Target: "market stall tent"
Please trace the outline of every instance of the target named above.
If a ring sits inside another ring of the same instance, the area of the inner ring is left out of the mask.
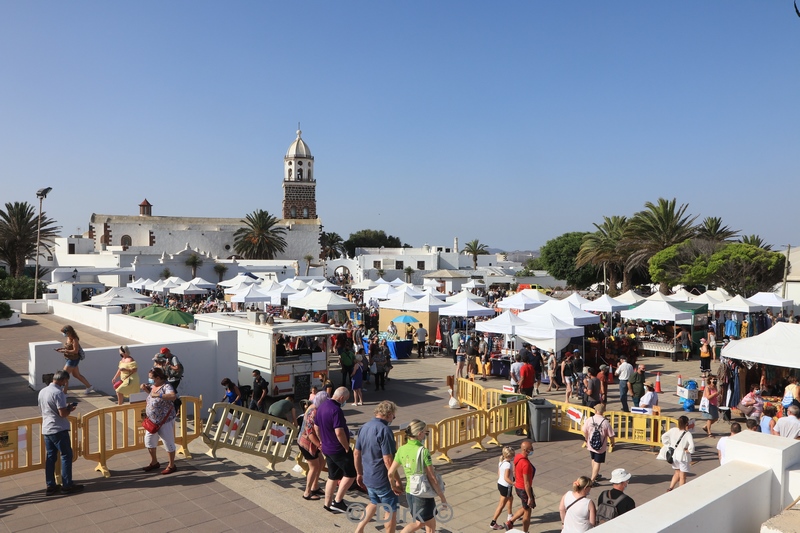
[[[759,292],[754,295],[749,297],[748,300],[756,304],[763,305],[772,308],[778,308],[782,309],[788,307],[793,307],[795,301],[782,298],[775,293],[763,292]]]
[[[800,368],[800,324],[792,324],[779,322],[764,332],[756,336],[732,341],[722,348],[721,355],[730,358],[789,368]]]
[[[632,309],[626,310],[621,312],[621,317],[629,319],[658,320],[675,322],[680,321],[692,319],[692,313],[687,311],[683,311],[667,302],[659,301],[647,301]]]
[[[740,295],[737,295],[732,298],[724,302],[715,305],[715,311],[731,311],[749,313],[757,312],[766,310],[767,306],[757,304],[744,298]]]
[[[595,300],[581,306],[581,309],[585,311],[604,312],[611,312],[624,310],[629,308],[631,304],[622,302],[605,294]]]
[[[599,324],[601,320],[600,316],[582,310],[566,300],[551,300],[538,307],[519,314],[520,317],[527,320],[531,317],[540,316],[553,316],[569,324],[576,326],[582,326],[594,324]]]
[[[505,309],[528,310],[542,305],[545,301],[531,299],[531,298],[521,293],[518,293],[511,296],[504,298],[497,303],[497,308]]]
[[[625,303],[632,304],[645,300],[645,298],[632,290],[629,290],[624,293],[615,297],[615,300]]]

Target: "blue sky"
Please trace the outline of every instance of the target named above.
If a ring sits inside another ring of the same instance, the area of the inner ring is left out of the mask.
[[[566,231],[591,231],[604,215],[632,215],[648,201],[675,197],[699,217],[718,216],[732,228],[759,235],[776,246],[800,245],[795,221],[800,190],[800,22],[790,0],[751,2],[640,2],[448,1],[426,2],[74,2],[0,2],[0,201],[32,201],[38,187],[53,186],[44,208],[69,234],[86,231],[91,214],[135,214],[145,196],[153,205],[153,215],[242,217],[260,207],[281,216],[283,157],[299,122],[316,161],[318,210],[326,230],[346,237],[361,228],[381,229],[414,246],[477,239],[495,249],[534,249]]]

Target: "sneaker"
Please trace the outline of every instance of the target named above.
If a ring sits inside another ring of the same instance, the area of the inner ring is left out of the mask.
[[[514,524],[512,522],[508,521],[504,524],[504,527],[507,532],[508,531],[514,528]]]
[[[84,485],[77,484],[73,483],[72,485],[66,486],[61,488],[61,492],[65,494],[69,494],[82,492],[84,489]]]
[[[535,391],[536,395],[539,395],[540,393],[538,388],[536,388]]]
[[[53,485],[55,486],[48,486],[46,489],[46,494],[47,496],[51,496],[56,494],[60,492],[61,488],[57,485]]]
[[[343,502],[345,501],[340,501],[338,502],[334,500],[335,501],[331,504],[330,509],[334,512],[341,512],[346,513],[348,508],[348,506]]]
[[[96,392],[94,388],[90,386],[91,387],[86,388],[85,393],[86,394],[92,394]]]
[[[497,524],[496,522],[491,524],[490,525],[491,529],[494,530],[505,530],[505,526],[500,524]]]

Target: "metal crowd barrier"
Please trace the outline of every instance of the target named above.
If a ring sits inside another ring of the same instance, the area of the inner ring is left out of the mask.
[[[273,469],[277,463],[285,461],[290,457],[293,443],[297,437],[299,429],[296,425],[279,418],[228,403],[217,402],[209,410],[209,415],[203,433],[203,439],[210,449],[207,454],[215,458],[217,449],[226,448],[264,458],[268,464],[268,468]]]
[[[42,433],[42,416],[10,421],[0,423],[0,477],[1,477],[45,469],[46,450]],[[70,435],[73,452],[72,462],[79,458],[81,448],[78,434],[79,424],[78,418],[70,415]],[[60,485],[60,467],[56,467],[55,473],[57,481]],[[60,458],[57,458],[57,466],[60,462]]]
[[[108,460],[115,455],[145,448],[144,441],[145,431],[141,424],[145,416],[145,403],[136,403],[110,406],[93,411],[82,416],[79,425],[81,431],[82,455],[86,459],[99,462],[95,470],[101,472],[104,477],[110,477],[111,473],[107,466]],[[174,425],[175,435],[175,442],[179,446],[177,452],[182,454],[187,458],[192,458],[187,448],[188,443],[200,436],[200,409],[202,405],[202,397],[181,397],[182,407]]]

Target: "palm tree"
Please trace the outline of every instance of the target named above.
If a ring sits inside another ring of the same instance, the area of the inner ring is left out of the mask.
[[[467,242],[462,252],[472,256],[473,266],[473,270],[477,270],[477,259],[479,255],[488,255],[489,253],[486,244],[480,244],[478,239],[475,240]]]
[[[716,242],[728,241],[737,236],[739,230],[732,230],[727,226],[722,226],[722,220],[718,217],[706,217],[701,224],[696,227],[696,236],[699,238]]]
[[[197,268],[203,265],[203,261],[197,253],[192,253],[185,261],[185,265],[191,267],[191,275],[192,279],[197,278]]]
[[[616,287],[619,273],[623,275],[623,289],[627,282],[627,272],[624,267],[628,254],[621,244],[624,233],[628,220],[626,216],[617,216],[605,217],[602,224],[593,224],[598,231],[585,235],[580,249],[576,257],[576,269],[588,264],[600,268],[607,267],[609,291],[612,296],[616,294]]]
[[[668,200],[660,197],[656,205],[648,201],[645,205],[645,209],[636,213],[629,221],[623,239],[623,245],[631,251],[626,263],[627,271],[646,266],[649,260],[654,254],[675,244],[681,243],[695,235],[694,223],[697,217],[685,214],[689,204],[676,205],[676,199]],[[669,291],[666,283],[660,283],[660,291],[665,294]]]
[[[6,202],[4,211],[0,209],[0,259],[8,264],[10,276],[18,278],[22,277],[26,259],[35,259],[37,252],[37,228],[39,220],[34,206],[26,202]],[[59,228],[54,220],[49,218],[42,211],[41,216],[41,232],[40,243],[48,252],[53,244]]]
[[[266,211],[259,209],[248,215],[244,221],[245,227],[241,228],[234,233],[234,248],[237,254],[248,259],[274,259],[276,255],[283,252],[287,245],[285,238],[286,228],[277,226],[280,220],[272,216]]]
[[[336,259],[346,254],[346,250],[343,239],[335,232],[327,233],[329,232],[322,232],[320,236],[321,254],[321,259]]]
[[[383,277],[385,273],[384,269],[380,268],[376,270],[376,274],[377,273],[379,279]]]
[[[213,270],[218,274],[219,278],[219,282],[222,282],[224,274],[228,271],[228,267],[224,264],[220,263],[218,263],[214,265]]]
[[[313,261],[313,256],[311,255],[305,255],[303,258],[306,263],[305,276],[308,276],[311,264],[312,259]]]
[[[406,283],[411,283],[411,277],[414,272],[414,269],[409,266],[404,269],[404,271],[406,278]]]
[[[759,235],[754,234],[748,236],[742,235],[738,242],[743,244],[747,244],[761,248],[767,251],[772,251],[772,245],[766,243]]]

